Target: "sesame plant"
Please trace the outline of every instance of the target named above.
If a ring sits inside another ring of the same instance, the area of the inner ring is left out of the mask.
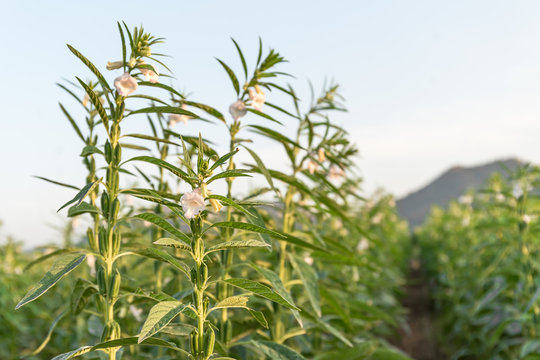
[[[538,317],[540,312],[537,299],[540,293],[536,280],[539,268],[536,259],[538,252],[538,220],[539,199],[535,190],[538,185],[538,169],[527,164],[512,172],[508,172],[505,176],[493,175],[486,189],[476,194],[470,193],[451,203],[447,209],[434,209],[425,225],[419,233],[423,262],[433,285],[437,310],[440,314],[440,330],[445,349],[453,359],[536,359],[539,353],[538,332]]]
[[[52,325],[48,338],[76,322],[79,335],[65,342],[69,348],[58,348],[59,341],[44,342],[35,356],[48,346],[58,351],[55,360],[65,360],[80,356],[90,359],[302,359],[352,358],[357,359],[409,358],[385,341],[404,321],[398,298],[408,251],[406,226],[398,219],[390,197],[381,195],[369,201],[358,195],[361,182],[354,164],[357,150],[344,128],[332,122],[333,113],[346,111],[336,84],[324,84],[321,94],[304,103],[294,86],[283,82],[292,78],[280,69],[286,61],[275,49],[265,52],[261,41],[250,73],[249,59],[234,40],[242,78],[224,60],[218,60],[235,90],[227,113],[200,102],[164,82],[172,81],[173,73],[155,48],[163,42],[140,27],[131,29],[118,22],[122,60],[109,62],[104,73],[81,52],[68,44],[68,49],[90,72],[93,79],[60,85],[77,105],[75,111],[61,103],[61,110],[82,142],[81,155],[87,174],[82,188],[41,177],[45,181],[78,191],[74,197],[58,209],[72,219],[82,219],[88,226],[85,236],[32,262],[34,266],[53,263],[41,280],[24,295],[16,307],[38,308],[43,300],[32,303],[84,262],[90,266],[86,271],[76,270],[66,314],[71,320]],[[271,169],[258,147],[259,139],[279,144],[283,152],[283,168]],[[226,129],[217,139],[207,137],[197,125],[201,120]],[[131,132],[133,119],[146,119],[148,132]],[[257,185],[246,191],[246,179]],[[109,72],[119,73],[110,81]]]

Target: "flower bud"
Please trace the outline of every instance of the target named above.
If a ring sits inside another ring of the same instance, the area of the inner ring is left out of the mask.
[[[319,148],[318,151],[318,156],[319,162],[323,163],[326,159],[325,155],[325,151],[324,148]]]
[[[107,70],[114,70],[122,68],[124,64],[123,61],[117,61],[111,62],[109,61],[106,66]]]
[[[209,199],[209,201],[212,207],[213,212],[216,213],[220,211],[223,207],[223,205],[216,199]]]

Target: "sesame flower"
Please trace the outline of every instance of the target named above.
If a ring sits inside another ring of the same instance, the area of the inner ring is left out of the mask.
[[[337,180],[344,176],[345,174],[343,170],[339,167],[335,165],[331,165],[329,171],[329,178],[332,180]]]
[[[168,118],[169,122],[169,126],[171,127],[180,122],[184,123],[184,125],[187,125],[188,121],[191,118],[187,115],[175,114],[170,114]],[[182,104],[181,107],[183,110],[187,110],[187,106],[186,104]]]
[[[368,249],[369,247],[369,243],[368,241],[364,236],[359,242],[357,245],[357,250],[358,252],[362,252]]]
[[[531,220],[531,216],[527,214],[523,214],[521,217],[521,219],[525,224],[529,224]]]
[[[325,161],[326,159],[325,155],[325,151],[324,148],[319,148],[318,151],[318,158],[321,163]]]
[[[114,82],[114,87],[115,85],[116,90],[120,96],[125,97],[129,95],[135,91],[137,89],[138,85],[136,79],[126,72],[122,75],[116,78]]]
[[[309,265],[313,265],[314,261],[314,260],[310,255],[306,253],[303,260]]]
[[[231,104],[229,108],[229,111],[231,115],[235,121],[242,117],[246,115],[247,112],[246,107],[243,101],[241,100],[237,100],[237,101]]]
[[[159,81],[159,73],[153,64],[150,66],[154,69],[152,70],[145,68],[141,68],[139,69],[141,73],[145,76],[146,80],[151,83],[158,83]],[[145,64],[143,60],[141,66]]]
[[[261,111],[265,101],[265,95],[261,88],[257,85],[255,85],[255,90],[251,87],[248,92],[250,98],[252,102],[252,106],[255,110],[260,111]]]
[[[116,61],[112,62],[108,61],[106,66],[107,70],[114,70],[122,68],[124,65],[123,61]]]
[[[188,219],[192,219],[205,209],[205,202],[201,192],[200,188],[197,188],[190,192],[187,192],[182,196],[180,200],[184,213],[185,217]]]
[[[463,195],[458,198],[459,203],[465,205],[471,205],[473,201],[473,200],[472,196],[468,195]]]
[[[314,160],[310,159],[309,160],[307,164],[308,172],[309,170],[310,174],[314,174],[318,166],[318,165]]]

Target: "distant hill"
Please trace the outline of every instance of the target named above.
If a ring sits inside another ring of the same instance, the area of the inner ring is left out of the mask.
[[[396,202],[397,207],[400,215],[408,221],[410,226],[411,230],[415,227],[423,224],[425,217],[433,205],[446,206],[453,199],[458,197],[471,188],[479,189],[485,186],[486,182],[492,173],[497,172],[504,173],[504,166],[512,170],[516,168],[521,162],[516,159],[509,159],[492,162],[484,165],[472,167],[465,167],[457,166],[448,170],[426,186],[417,191],[411,193]]]

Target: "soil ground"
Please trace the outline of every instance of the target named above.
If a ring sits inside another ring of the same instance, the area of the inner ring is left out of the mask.
[[[437,347],[436,334],[434,323],[434,314],[428,284],[418,260],[413,260],[411,264],[402,304],[408,311],[407,319],[408,329],[401,329],[398,338],[393,341],[394,344],[412,357],[417,360],[444,360],[446,358]]]

